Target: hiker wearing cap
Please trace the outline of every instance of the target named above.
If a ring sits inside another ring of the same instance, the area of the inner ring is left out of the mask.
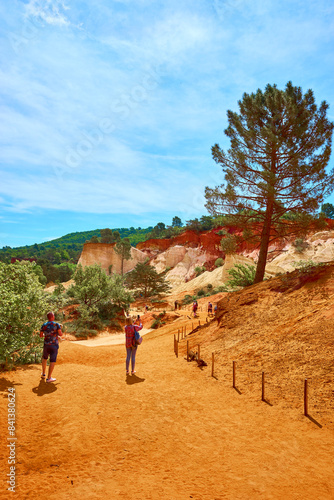
[[[46,378],[46,374],[47,360],[50,355],[50,362],[48,374],[48,379],[47,377],[46,382],[53,382],[57,380],[51,376],[56,362],[58,351],[59,345],[59,341],[58,337],[63,335],[60,324],[54,321],[55,317],[53,312],[49,312],[47,315],[48,321],[42,325],[40,332],[40,337],[43,338],[44,336],[44,344],[42,362],[42,371],[41,378],[44,379]]]
[[[126,318],[125,334],[125,338],[126,342],[125,342],[127,354],[126,361],[126,372],[127,376],[129,373],[130,357],[131,359],[131,365],[132,369],[131,374],[137,373],[135,371],[135,361],[137,349],[138,346],[135,343],[135,328],[137,331],[142,330],[143,326],[140,320],[140,316],[138,314],[137,319],[138,325],[134,322],[130,316]]]

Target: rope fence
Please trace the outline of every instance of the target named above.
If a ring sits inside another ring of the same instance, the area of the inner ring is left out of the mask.
[[[309,414],[308,399],[308,381],[306,378],[304,381],[304,393],[303,395],[304,415],[309,418],[320,427],[323,427],[315,421]],[[185,326],[178,330],[177,338],[175,333],[174,336],[174,350],[176,357],[179,357],[179,342],[187,337]],[[271,406],[273,405],[267,401],[265,393],[265,373],[266,372],[262,371],[261,376],[261,401],[265,402]],[[236,383],[237,363],[236,361],[232,361],[232,386],[235,390],[241,394],[237,387]],[[212,352],[211,365],[211,377],[217,378],[215,375],[215,354],[216,353]],[[188,362],[195,358],[190,359],[190,353],[192,353],[190,349],[189,341],[187,338],[186,343],[186,358],[187,362]],[[200,367],[201,363],[200,352],[201,346],[197,343],[197,363]],[[190,335],[194,329],[192,324],[192,331],[189,332]],[[200,320],[199,325],[200,327]]]

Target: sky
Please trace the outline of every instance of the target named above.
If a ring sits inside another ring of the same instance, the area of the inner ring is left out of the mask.
[[[242,95],[275,83],[282,90],[289,81],[305,90],[312,89],[318,105],[325,99],[330,105],[328,116],[334,122],[334,3],[327,0],[155,0],[42,0],[0,0],[0,246],[18,246],[44,242],[72,232],[108,227],[146,227],[161,222],[169,225],[176,214],[184,221],[207,214],[204,196],[205,186],[215,187],[223,182],[223,172],[211,157],[211,148],[216,142],[225,149],[230,144],[223,132],[227,126],[226,110],[236,111]],[[334,203],[334,195],[324,201]],[[332,157],[328,168],[334,168]]]

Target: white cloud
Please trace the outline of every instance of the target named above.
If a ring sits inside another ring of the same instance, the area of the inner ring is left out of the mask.
[[[333,79],[330,69],[332,57],[329,47],[330,18],[332,11],[320,0],[319,9],[311,2],[298,2],[297,8],[290,3],[259,0],[250,3],[243,0],[202,2],[198,0],[164,3],[142,0],[135,3],[126,0],[86,2],[73,2],[30,0],[25,9],[26,19],[33,21],[38,28],[10,59],[2,50],[0,133],[0,165],[3,180],[0,190],[5,199],[11,199],[11,210],[58,209],[98,213],[134,213],[163,212],[182,205],[189,211],[204,209],[203,195],[204,185],[216,185],[221,171],[211,160],[210,147],[216,142],[223,143],[227,109],[235,109],[244,91],[254,91],[268,83],[285,84],[288,80],[321,93],[319,99],[333,100]],[[23,30],[18,16],[7,21],[12,33],[16,22],[17,34]],[[56,191],[57,197],[42,197],[50,187]],[[101,126],[109,122],[109,131]]]
[[[25,6],[26,16],[33,18],[39,23],[45,23],[51,25],[63,27],[64,26],[68,26],[70,23],[65,15],[65,11],[69,10],[69,8],[63,1],[59,0],[30,0],[28,4]]]

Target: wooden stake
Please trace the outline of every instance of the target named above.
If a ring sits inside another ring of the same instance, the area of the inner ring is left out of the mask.
[[[233,388],[237,387],[235,385],[235,367],[236,363],[237,362],[233,361]]]
[[[308,383],[307,379],[305,379],[304,384],[304,415],[307,416],[308,414]]]
[[[212,353],[212,370],[211,375],[213,378],[214,374],[214,353]]]
[[[178,335],[177,342],[181,341],[180,340],[180,333],[178,330]]]
[[[189,341],[187,341],[187,362],[189,362]]]
[[[176,336],[174,333],[174,352],[176,355]]]
[[[264,401],[265,401],[265,375],[263,371],[262,374],[262,395],[261,400]]]
[[[176,343],[176,356],[178,359],[178,345],[179,345],[177,341]]]
[[[198,344],[198,359],[197,360],[199,365],[200,359],[200,344]]]

